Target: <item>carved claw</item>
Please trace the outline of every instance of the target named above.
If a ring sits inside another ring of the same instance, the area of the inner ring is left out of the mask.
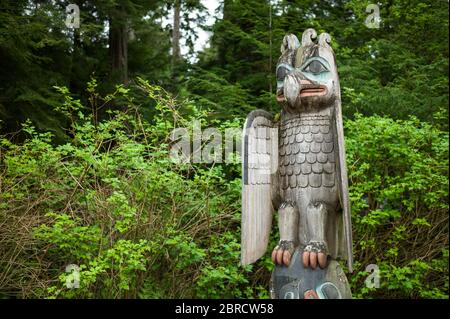
[[[304,249],[302,259],[304,267],[310,267],[314,269],[318,266],[323,269],[327,266],[327,245],[323,242],[310,242]]]
[[[282,240],[274,249],[272,253],[272,260],[275,264],[289,266],[294,250],[294,243],[291,241]]]
[[[285,201],[280,205],[279,209],[285,209],[285,208],[290,206],[291,207],[295,207],[295,203],[290,201]]]

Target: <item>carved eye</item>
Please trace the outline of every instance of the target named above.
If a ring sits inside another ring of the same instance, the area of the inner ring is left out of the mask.
[[[291,70],[286,67],[282,65],[281,65],[277,68],[276,75],[278,81],[283,80],[286,76]]]
[[[305,72],[307,72],[315,74],[319,74],[325,71],[328,71],[326,67],[320,62],[316,60],[314,60],[308,64],[303,70]]]

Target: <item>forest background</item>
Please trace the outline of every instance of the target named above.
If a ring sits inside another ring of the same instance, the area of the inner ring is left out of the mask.
[[[293,33],[299,37],[307,27],[330,33],[340,75],[352,209],[355,271],[348,275],[355,298],[448,298],[448,0],[376,0],[380,18],[379,28],[368,27],[366,9],[370,2],[353,0],[245,0],[219,0],[210,26],[205,24],[209,15],[203,0],[148,1],[144,0],[15,0],[1,0],[0,11],[0,298],[268,298],[268,286],[272,265],[269,254],[277,239],[274,228],[268,253],[255,265],[239,266],[241,167],[237,156],[224,163],[176,163],[170,160],[171,132],[174,127],[189,127],[195,119],[205,128],[242,128],[247,112],[260,108],[276,114],[281,112],[274,98],[275,68],[283,35]],[[370,264],[379,269],[379,286],[372,287],[365,284]],[[80,25],[75,28],[66,7],[71,4],[79,5]],[[210,33],[207,45],[199,50],[195,45],[201,26]]]

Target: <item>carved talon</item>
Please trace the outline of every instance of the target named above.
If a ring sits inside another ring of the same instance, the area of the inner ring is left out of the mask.
[[[318,266],[323,269],[327,266],[327,245],[323,242],[310,242],[304,249],[302,258],[303,264],[305,268],[310,267],[314,269]]]
[[[291,241],[287,241],[283,240],[275,247],[272,253],[272,260],[275,264],[289,266],[290,262],[294,249],[294,243]]]

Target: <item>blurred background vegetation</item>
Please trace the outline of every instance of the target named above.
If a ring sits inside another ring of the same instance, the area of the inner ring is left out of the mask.
[[[381,18],[380,29],[365,27],[367,1],[345,0],[310,1],[218,0],[212,25],[204,24],[209,15],[203,0],[146,1],[142,0],[67,1],[59,0],[0,1],[0,298],[267,298],[270,273],[273,267],[268,254],[254,265],[239,267],[240,239],[240,163],[236,157],[232,163],[193,164],[172,162],[169,157],[171,129],[189,126],[192,120],[199,120],[203,127],[241,128],[248,112],[259,107],[275,114],[280,111],[274,99],[275,69],[282,37],[289,32],[299,36],[309,26],[332,35],[341,81],[353,223],[355,271],[348,275],[355,298],[448,298],[448,1],[378,0]],[[66,6],[71,3],[79,5],[81,17],[80,28],[66,27]],[[364,282],[368,264],[377,264],[380,270],[380,288],[367,288]],[[64,270],[72,263],[80,266],[80,288],[68,289],[65,284],[71,275]],[[200,50],[194,50],[200,26],[210,32],[209,44]],[[275,230],[270,245],[276,245]]]

